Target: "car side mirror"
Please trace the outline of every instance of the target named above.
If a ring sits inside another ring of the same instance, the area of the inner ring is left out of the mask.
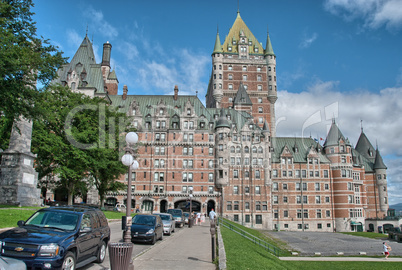
[[[93,230],[89,227],[85,227],[81,229],[80,228],[80,233],[87,233],[92,231]]]
[[[20,227],[25,225],[25,221],[21,220],[20,219],[17,223],[18,226]]]

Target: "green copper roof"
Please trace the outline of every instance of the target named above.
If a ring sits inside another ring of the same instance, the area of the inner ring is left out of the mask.
[[[347,145],[349,142],[347,138],[346,140],[344,136],[342,133],[339,129],[335,122],[336,121],[333,121],[327,136],[326,140],[324,144],[324,147],[335,145],[338,145],[340,140],[343,140]]]
[[[269,127],[269,125],[267,121],[265,119],[263,126],[263,132],[270,132]]]
[[[356,166],[364,166],[365,172],[370,172],[370,173],[374,172],[374,163],[370,160],[366,158],[366,157],[362,155],[356,150],[352,148],[351,150],[353,160],[353,164]]]
[[[374,147],[372,145],[363,131],[362,131],[359,138],[355,148],[359,153],[365,157],[373,162],[374,162],[375,155],[374,157],[375,150]]]
[[[380,154],[379,150],[377,148],[376,153],[374,167],[374,169],[387,169],[387,168],[384,163],[381,155]]]
[[[224,109],[221,109],[220,117],[219,118],[217,122],[216,121],[215,129],[217,128],[221,128],[225,127],[226,128],[230,128],[230,125],[228,119],[227,121],[227,117]]]
[[[213,54],[217,53],[221,53],[223,52],[221,42],[220,44],[219,32],[217,32],[215,44]]]
[[[311,151],[312,147],[316,152],[318,157],[321,163],[331,163],[328,159],[323,153],[321,145],[315,141],[311,138],[279,137],[272,137],[272,145],[273,149],[272,156],[272,163],[279,163],[281,162],[280,158],[283,151],[286,146],[292,155],[295,163],[306,163],[308,159],[308,155]]]
[[[239,87],[238,91],[234,100],[234,105],[248,105],[252,106],[252,102],[247,92],[246,91],[244,86],[242,82],[241,82],[239,86]]]
[[[273,50],[269,35],[269,33],[267,33],[267,39],[265,53],[264,55],[275,55]]]
[[[85,37],[70,63],[63,65],[58,71],[58,78],[53,82],[59,83],[66,82],[69,73],[75,71],[77,76],[79,77],[79,81],[78,85],[86,85],[86,89],[89,85],[94,88],[97,94],[105,93],[104,88],[104,83],[101,70],[101,65],[96,63],[93,49],[92,44],[87,35]],[[80,75],[85,70],[86,74],[85,78],[82,79]],[[85,84],[81,83],[85,81]]]
[[[112,72],[111,71],[108,77],[109,80],[118,80],[116,74],[114,69]]]
[[[209,121],[213,121],[213,117],[210,113],[196,96],[190,96],[178,95],[177,100],[174,100],[173,96],[169,95],[127,95],[126,99],[124,100],[121,95],[111,95],[110,99],[112,103],[111,105],[119,108],[119,112],[128,113],[130,108],[130,104],[135,101],[139,104],[139,109],[141,113],[144,117],[148,115],[154,116],[157,107],[162,101],[167,110],[167,115],[171,117],[176,114],[180,116],[184,112],[188,102],[190,102],[194,109],[194,113],[199,116],[205,116]]]
[[[240,40],[240,34],[242,33],[248,40],[253,42],[252,46],[249,46],[250,53],[254,53],[254,49],[256,45],[260,54],[264,51],[262,46],[258,41],[255,36],[254,36],[240,16],[240,12],[237,12],[237,16],[235,21],[230,30],[223,44],[223,48],[222,48],[224,53],[238,53],[238,47],[237,45]],[[229,46],[233,48],[230,52],[228,49]],[[233,39],[236,43],[234,46],[233,43]]]

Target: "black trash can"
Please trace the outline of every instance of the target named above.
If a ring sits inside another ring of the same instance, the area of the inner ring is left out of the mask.
[[[189,217],[188,222],[188,226],[190,229],[193,225],[193,218]]]
[[[109,251],[110,263],[111,270],[128,270],[131,260],[132,256],[133,244],[131,243],[109,243],[108,246]]]

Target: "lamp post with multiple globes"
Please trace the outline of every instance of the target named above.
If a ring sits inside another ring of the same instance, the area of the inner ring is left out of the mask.
[[[189,222],[189,227],[192,227],[194,225],[193,222],[192,204],[193,191],[193,187],[189,187],[188,189],[189,189],[190,206]]]
[[[134,132],[129,132],[126,136],[126,141],[127,145],[124,149],[126,153],[123,155],[121,160],[124,165],[128,167],[128,185],[127,189],[126,222],[126,229],[124,235],[124,242],[131,243],[131,188],[132,174],[132,170],[138,170],[139,164],[134,158],[135,154],[134,149],[129,146],[135,144],[136,144],[138,140],[138,135]]]

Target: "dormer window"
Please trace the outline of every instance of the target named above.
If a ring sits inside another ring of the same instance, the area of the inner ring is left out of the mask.
[[[162,115],[164,114],[164,112],[163,108],[160,108],[159,114]]]
[[[136,115],[136,109],[132,109],[132,115]]]
[[[189,107],[187,110],[187,115],[190,116],[191,114],[191,109]]]

